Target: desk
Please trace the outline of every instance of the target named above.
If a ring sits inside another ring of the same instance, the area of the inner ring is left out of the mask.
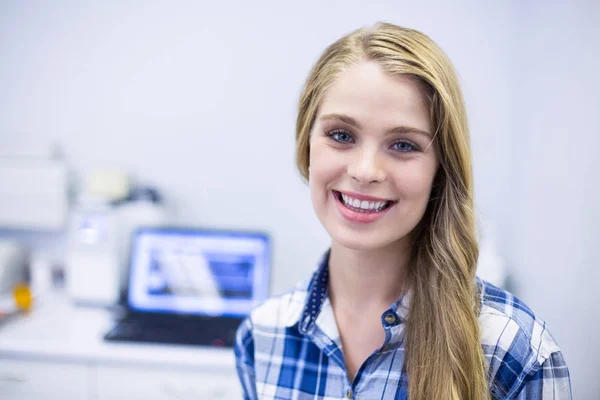
[[[59,294],[54,294],[39,301],[31,313],[0,324],[0,398],[7,400],[12,399],[43,400],[174,399],[241,399],[241,392],[235,370],[235,359],[232,349],[219,349],[191,346],[139,344],[105,342],[102,337],[114,323],[108,310],[72,306],[68,298]]]

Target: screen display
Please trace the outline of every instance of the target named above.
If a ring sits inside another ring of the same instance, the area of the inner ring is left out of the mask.
[[[148,311],[215,316],[230,316],[243,317],[268,296],[268,290],[270,266],[270,245],[268,236],[257,233],[243,233],[202,230],[183,230],[163,228],[147,228],[137,232],[133,242],[128,291],[128,303],[131,308],[138,311]]]

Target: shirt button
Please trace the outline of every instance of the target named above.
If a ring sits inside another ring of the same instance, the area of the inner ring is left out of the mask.
[[[390,324],[390,325],[395,323],[397,319],[396,320],[396,316],[392,313],[389,313],[384,316],[385,323]]]
[[[353,394],[351,389],[348,389],[346,393],[346,399],[352,399],[352,394]]]

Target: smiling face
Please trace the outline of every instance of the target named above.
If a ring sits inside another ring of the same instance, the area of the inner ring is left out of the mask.
[[[370,61],[362,61],[343,71],[328,89],[319,108],[310,136],[309,184],[312,202],[319,220],[337,245],[356,250],[375,250],[410,240],[410,233],[422,218],[429,200],[433,181],[439,164],[433,140],[432,128],[427,104],[423,97],[420,86],[414,79],[404,75],[394,76],[385,73],[378,64]]]

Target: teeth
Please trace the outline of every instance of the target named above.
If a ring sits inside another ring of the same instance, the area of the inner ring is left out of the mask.
[[[382,210],[381,209],[389,203],[386,201],[368,202],[370,201],[361,201],[357,199],[354,199],[344,194],[341,194],[343,201],[345,204],[354,208],[358,208],[364,210],[372,210],[377,212]]]

